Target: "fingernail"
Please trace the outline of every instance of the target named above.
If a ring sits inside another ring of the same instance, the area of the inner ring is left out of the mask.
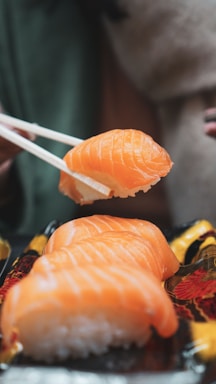
[[[29,140],[34,141],[36,139],[36,135],[32,133],[28,133],[28,136]]]

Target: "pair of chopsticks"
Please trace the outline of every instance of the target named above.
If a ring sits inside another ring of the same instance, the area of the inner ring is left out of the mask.
[[[63,171],[71,176],[75,179],[84,184],[90,188],[96,191],[105,197],[110,196],[111,192],[110,188],[89,177],[70,170],[66,165],[63,159],[60,158],[34,143],[8,128],[2,124],[8,125],[14,128],[17,128],[23,131],[29,132],[46,138],[64,143],[73,147],[84,141],[75,137],[71,136],[42,127],[36,124],[30,123],[10,116],[5,114],[0,113],[0,136],[29,152],[39,158],[50,164],[60,170]]]

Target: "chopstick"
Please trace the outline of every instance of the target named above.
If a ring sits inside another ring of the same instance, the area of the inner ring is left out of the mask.
[[[30,123],[10,116],[2,113],[0,113],[0,123],[6,124],[24,131],[36,134],[36,135],[67,144],[71,146],[75,146],[81,143],[83,140],[63,133],[57,132],[47,128],[41,126],[34,123]]]
[[[90,188],[96,191],[104,197],[108,197],[112,194],[110,188],[104,185],[89,177],[70,170],[66,165],[63,159],[60,158],[34,143],[27,139],[10,129],[0,124],[0,136],[29,152],[39,158],[50,164],[60,170],[63,171],[77,180],[81,182]]]

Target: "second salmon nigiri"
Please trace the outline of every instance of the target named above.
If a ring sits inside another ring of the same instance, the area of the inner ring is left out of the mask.
[[[160,280],[164,280],[174,274],[178,268],[179,264],[176,258],[165,254],[161,255],[149,240],[144,240],[142,237],[131,232],[124,231],[116,232],[112,231],[110,232],[104,232],[88,238],[75,242],[69,246],[60,248],[50,254],[44,255],[35,262],[32,271],[35,272],[57,270],[74,266],[85,265],[90,263],[103,264],[120,264],[120,269],[123,264],[135,266],[150,271]]]
[[[51,253],[59,249],[59,248],[71,246],[76,242],[96,235],[105,232],[115,232],[126,231],[134,233],[142,237],[142,239],[152,246],[157,255],[157,259],[162,261],[164,270],[163,278],[166,279],[177,271],[179,267],[179,263],[162,232],[156,225],[149,221],[145,220],[119,217],[107,215],[91,215],[93,216],[84,217],[68,221],[57,228],[48,241],[43,252],[45,254]]]

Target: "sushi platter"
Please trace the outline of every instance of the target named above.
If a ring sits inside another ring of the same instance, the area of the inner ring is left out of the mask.
[[[86,358],[79,358],[67,359],[66,361],[52,364],[42,361],[36,361],[23,355],[22,352],[13,357],[9,364],[1,364],[0,384],[11,384],[16,382],[18,384],[38,384],[43,382],[43,384],[67,383],[80,384],[133,384],[143,383],[150,384],[162,383],[213,384],[216,379],[216,363],[215,359],[202,360],[199,355],[191,337],[190,320],[186,317],[180,317],[179,325],[178,329],[174,335],[168,338],[162,338],[155,332],[145,346],[139,347],[132,345],[127,348],[111,348],[108,352],[98,356],[90,356]],[[4,280],[11,266],[15,260],[23,255],[23,251],[29,248],[29,244],[32,244],[32,238],[23,236],[9,236],[8,239],[12,251],[10,257],[2,270],[1,278]],[[187,224],[173,231],[169,231],[165,234],[170,241],[176,241],[188,227],[194,228],[194,224]],[[168,287],[171,292],[176,285],[176,280],[168,279]],[[50,226],[56,225],[54,221]]]
[[[96,215],[74,219],[62,224],[55,219],[32,237],[11,236],[0,238],[0,303],[1,307],[0,384],[104,384],[214,384],[216,380],[216,230],[208,220],[195,220],[168,231],[163,231],[148,220]],[[171,170],[173,164],[168,153],[149,136],[140,131],[129,129],[108,131],[80,143],[66,154],[64,160],[69,170],[62,169],[60,175],[59,190],[78,204],[88,204],[98,199],[134,196],[139,191],[146,192]],[[107,193],[101,192],[97,183],[108,188]],[[111,155],[107,156],[107,148],[111,148]],[[84,175],[88,180],[81,180],[79,175]]]

